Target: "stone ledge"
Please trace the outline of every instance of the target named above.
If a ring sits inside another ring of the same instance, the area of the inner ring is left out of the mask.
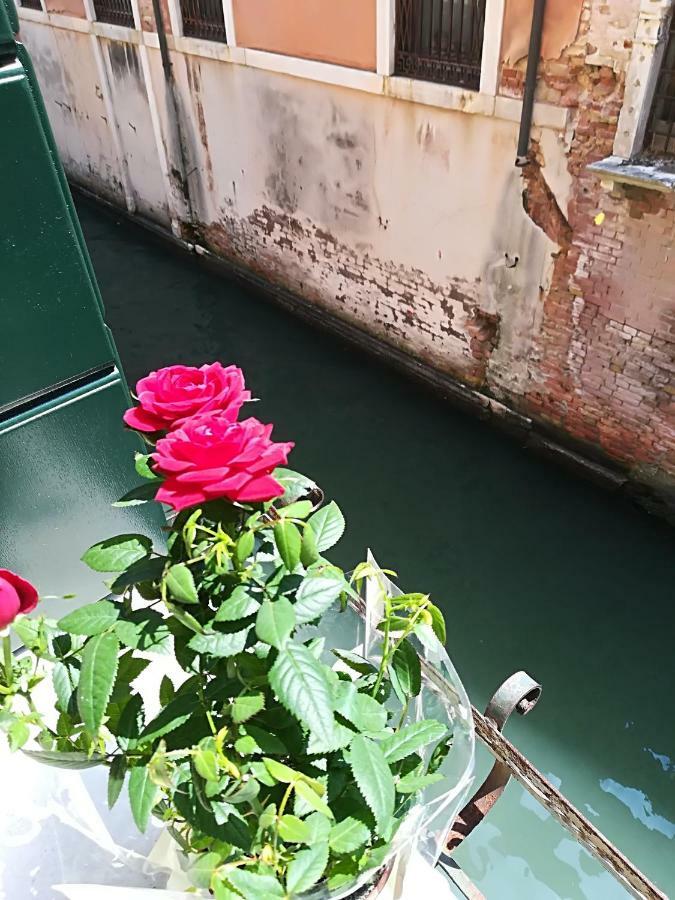
[[[675,192],[675,168],[671,171],[664,169],[662,163],[656,161],[652,164],[632,162],[617,156],[611,156],[587,166],[588,170],[598,175],[602,182],[627,184],[663,192]]]

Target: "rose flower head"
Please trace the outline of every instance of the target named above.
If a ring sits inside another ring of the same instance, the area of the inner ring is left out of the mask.
[[[152,372],[137,382],[136,389],[138,406],[127,410],[123,418],[128,426],[142,432],[166,431],[179,426],[194,415],[216,410],[220,412],[231,421],[235,420],[243,403],[251,399],[251,393],[246,389],[242,371],[234,365],[224,367],[218,362],[197,367],[178,365],[166,367]]]
[[[4,629],[14,621],[19,614],[29,613],[37,606],[39,597],[36,588],[26,580],[10,570],[0,569],[0,629]]]
[[[193,417],[156,443],[156,452],[152,454],[155,470],[166,478],[155,498],[179,510],[218,498],[225,498],[233,502],[262,502],[281,496],[284,492],[283,486],[271,476],[277,466],[285,464],[293,443],[274,443],[270,438],[273,425],[264,425],[254,417],[238,422],[231,421],[227,415],[216,411]]]

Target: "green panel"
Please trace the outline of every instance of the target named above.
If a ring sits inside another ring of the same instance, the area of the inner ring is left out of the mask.
[[[77,593],[77,600],[44,601],[43,612],[56,616],[77,603],[92,601],[104,595],[103,575],[89,571],[79,560],[83,552],[95,541],[120,533],[139,531],[161,541],[160,525],[163,521],[160,507],[153,504],[117,509],[110,504],[140,482],[133,465],[133,452],[140,446],[136,435],[122,428],[121,417],[127,405],[125,390],[117,374],[0,424],[0,495],[3,504],[0,519],[1,565],[27,576],[43,594]]]
[[[0,409],[114,360],[115,352],[104,327],[85,252],[67,207],[58,167],[52,158],[49,145],[25,70],[18,61],[0,67],[0,120],[3,128],[2,167],[0,177],[3,219],[0,235],[0,318],[4,325],[0,333],[0,355],[4,376],[0,384]]]
[[[11,0],[0,0],[0,58],[14,55],[16,51],[13,36],[18,30],[18,18],[16,10]]]

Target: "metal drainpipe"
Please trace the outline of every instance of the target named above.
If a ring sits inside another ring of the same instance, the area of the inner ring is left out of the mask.
[[[529,162],[529,152],[531,131],[539,61],[541,52],[544,19],[546,7],[546,0],[534,0],[526,74],[516,162],[516,166],[523,167]]]
[[[182,192],[185,200],[190,226],[195,224],[194,209],[190,193],[187,174],[187,153],[181,120],[181,116],[167,40],[166,31],[160,0],[152,0],[152,6],[157,30],[159,47],[163,70],[167,86],[169,102],[171,107],[169,117],[175,129],[176,141],[180,155],[180,178],[182,185]]]

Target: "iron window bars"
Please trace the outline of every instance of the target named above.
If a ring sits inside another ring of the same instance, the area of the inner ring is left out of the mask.
[[[662,61],[654,95],[646,132],[643,154],[651,156],[675,156],[675,14],[670,20],[668,41]]]
[[[486,0],[397,0],[396,17],[395,74],[430,81],[454,85],[473,90],[479,90],[481,68]]]
[[[133,28],[134,22],[131,0],[93,0],[94,8],[97,21]]]
[[[227,41],[222,0],[182,0],[181,6],[182,10],[183,30],[184,35],[209,40],[223,42]]]
[[[20,6],[40,11],[42,10],[42,6],[40,0],[21,0]]]

